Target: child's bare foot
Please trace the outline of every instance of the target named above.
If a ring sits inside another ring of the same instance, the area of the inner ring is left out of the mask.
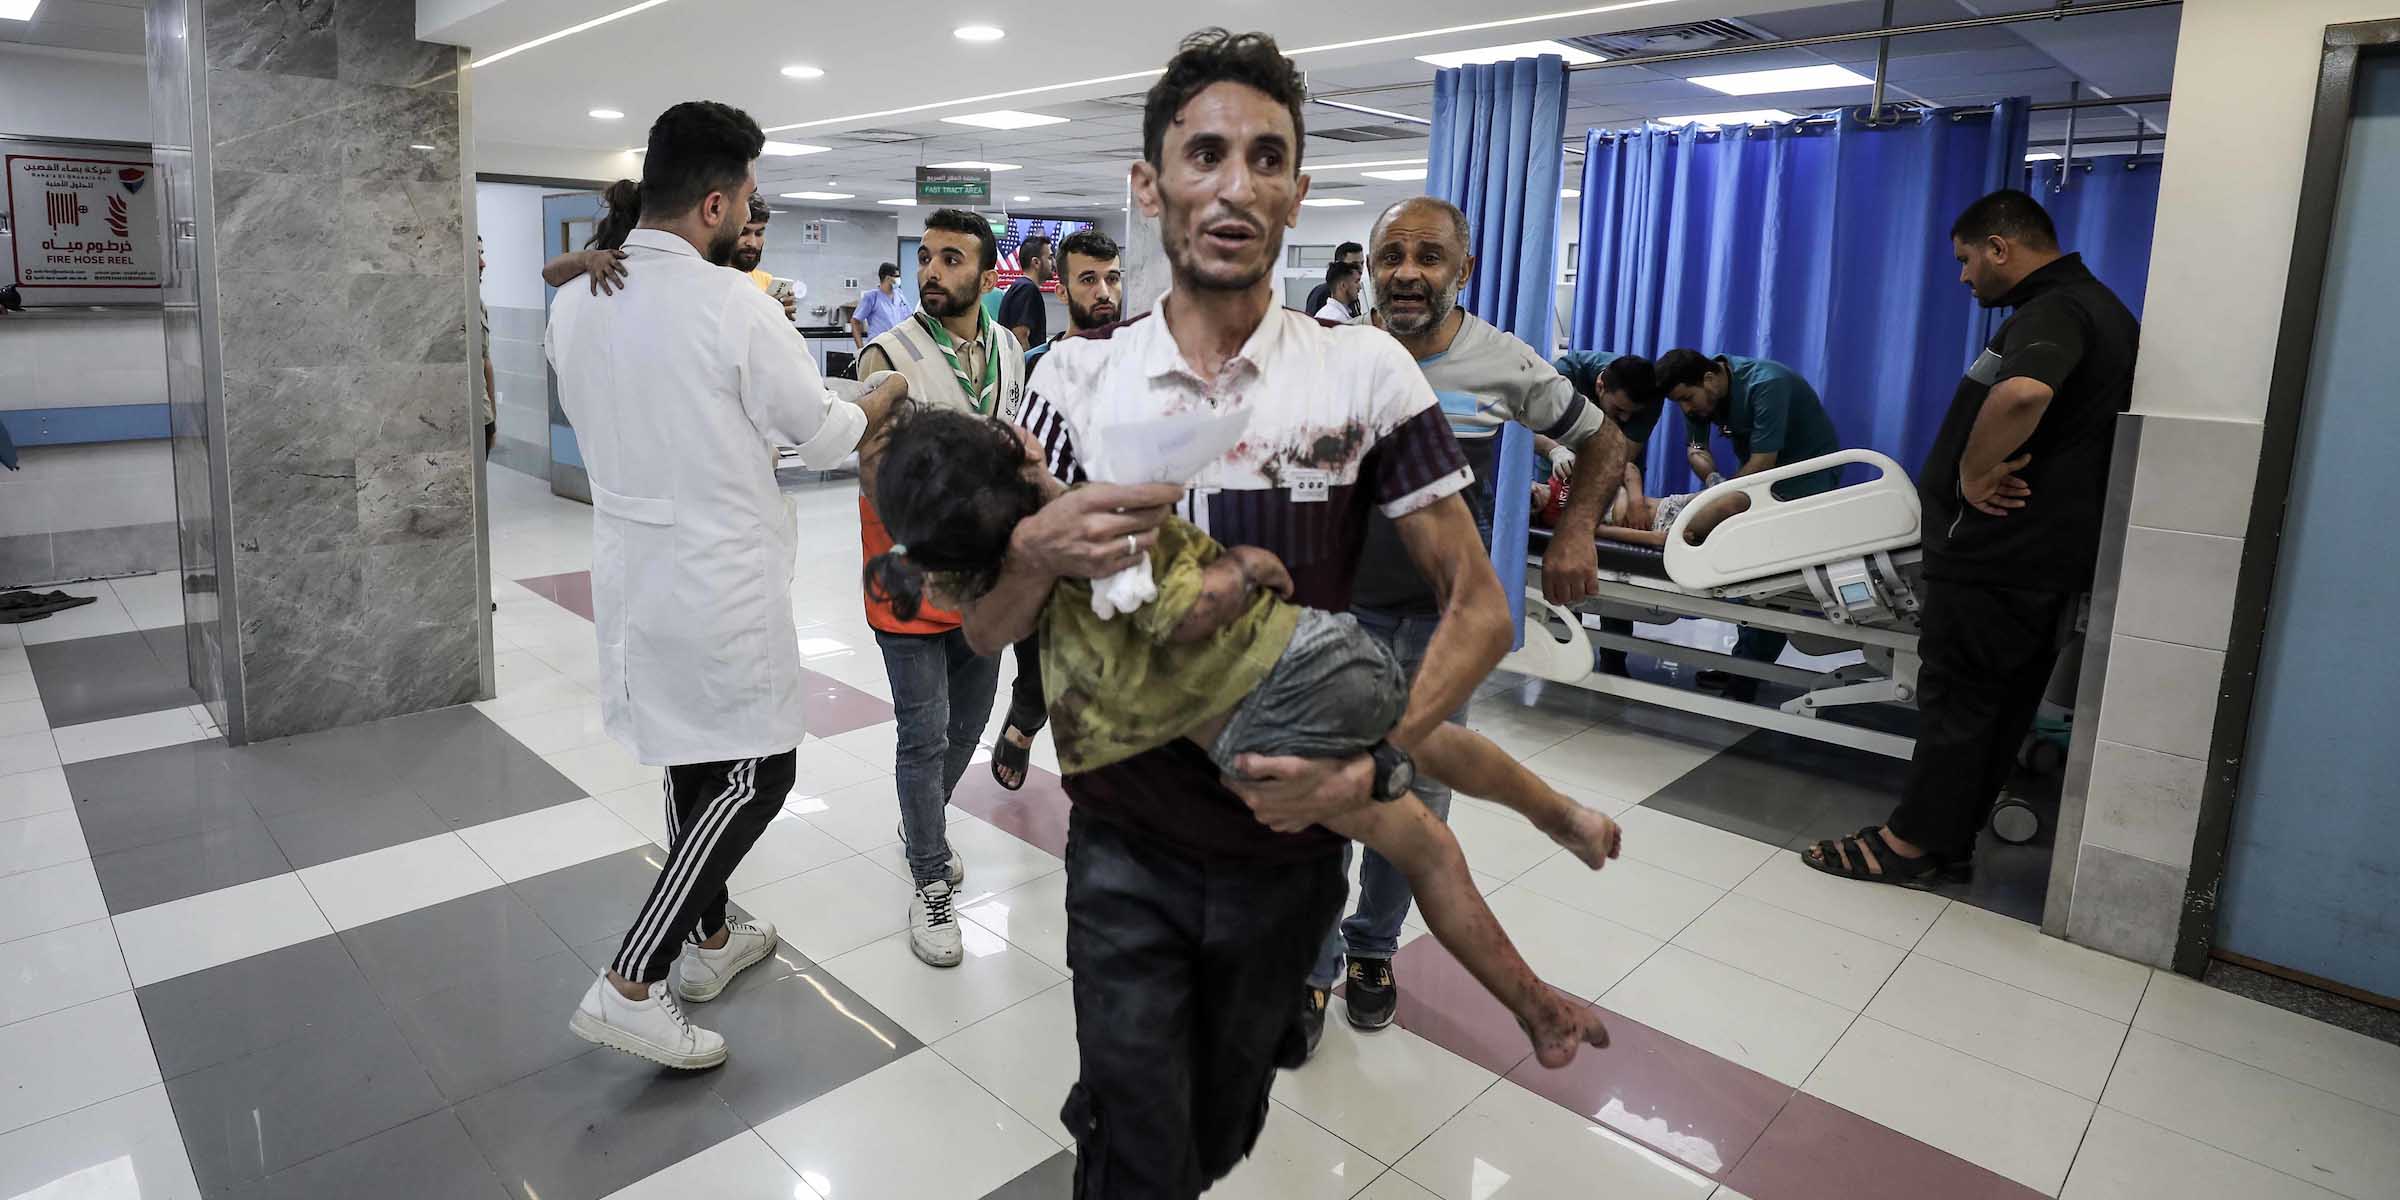
[[[1531,1042],[1537,1059],[1544,1068],[1555,1069],[1568,1065],[1584,1045],[1605,1049],[1609,1044],[1609,1036],[1596,1007],[1577,1003],[1546,987],[1531,1021],[1520,1015],[1519,1022]]]
[[[1570,813],[1563,822],[1543,830],[1554,842],[1567,849],[1592,869],[1598,870],[1619,854],[1621,835],[1617,822],[1595,810],[1570,800]]]

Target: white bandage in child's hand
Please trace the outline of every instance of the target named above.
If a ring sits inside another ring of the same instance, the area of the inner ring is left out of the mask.
[[[1100,424],[1088,432],[1077,430],[1076,444],[1089,478],[1115,483],[1188,483],[1202,468],[1236,447],[1250,422],[1248,410],[1222,414],[1197,414]],[[1156,598],[1158,594],[1148,557],[1133,566],[1092,583],[1092,607],[1104,621],[1120,613],[1129,613]]]

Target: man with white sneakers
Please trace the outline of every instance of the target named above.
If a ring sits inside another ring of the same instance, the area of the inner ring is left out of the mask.
[[[893,377],[852,405],[832,394],[777,303],[728,265],[749,214],[763,132],[745,113],[719,103],[687,102],[668,109],[651,128],[641,187],[642,222],[623,246],[645,283],[610,296],[580,288],[559,291],[546,338],[562,404],[576,430],[593,494],[593,590],[605,728],[644,763],[664,766],[669,857],[608,971],[595,981],[569,1021],[576,1036],[675,1069],[713,1068],[728,1058],[723,1037],[687,1023],[677,1003],[713,1000],[740,971],[770,955],[778,936],[767,922],[728,921],[726,881],[781,808],[795,778],[795,750],[804,733],[804,695],[790,597],[797,533],[774,478],[775,446],[796,446],[806,466],[832,468],[878,425],[906,383]]]

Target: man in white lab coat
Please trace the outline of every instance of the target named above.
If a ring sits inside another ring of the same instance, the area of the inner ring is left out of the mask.
[[[798,446],[804,464],[828,469],[853,450],[906,387],[896,379],[852,404],[834,397],[775,302],[728,264],[747,216],[763,134],[747,114],[719,103],[687,102],[665,111],[651,129],[641,185],[643,221],[623,247],[644,285],[609,297],[571,288],[557,294],[547,342],[563,405],[577,432],[594,502],[593,588],[605,728],[645,763],[665,766],[669,859],[607,972],[593,984],[569,1022],[577,1036],[666,1066],[693,1070],[723,1063],[728,1049],[719,1034],[687,1024],[676,1003],[713,1000],[736,973],[771,953],[777,934],[767,922],[727,921],[725,881],[780,808],[795,778],[795,749],[803,734],[803,691],[790,598],[796,532],[773,476],[776,445]]]

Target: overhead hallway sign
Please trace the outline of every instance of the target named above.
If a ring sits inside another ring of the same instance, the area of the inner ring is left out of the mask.
[[[916,170],[916,188],[918,202],[946,207],[976,208],[989,206],[991,202],[991,171],[980,168],[948,168],[919,166]]]

